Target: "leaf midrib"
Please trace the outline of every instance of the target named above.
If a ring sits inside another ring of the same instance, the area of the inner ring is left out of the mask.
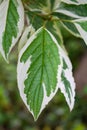
[[[44,51],[45,53],[44,48],[45,36],[44,37],[45,33],[44,35],[45,32],[43,28],[43,36],[42,49],[42,63],[41,76],[41,81],[40,86],[42,86],[43,80],[43,75],[44,63]]]

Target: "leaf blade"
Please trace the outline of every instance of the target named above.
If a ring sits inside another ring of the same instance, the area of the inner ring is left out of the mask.
[[[62,1],[59,7],[53,14],[54,15],[58,17],[65,28],[75,36],[80,37],[84,40],[87,45],[87,40],[86,35],[87,31],[86,33],[87,28],[86,23],[87,25],[87,14],[86,9],[87,11],[87,5],[86,1],[82,2],[81,1],[77,1],[77,3],[80,2],[79,4],[71,4],[64,1],[64,2]],[[76,1],[72,1],[70,2],[74,2]]]
[[[6,0],[8,1],[3,1],[0,6],[0,11],[4,10],[2,11],[4,12],[0,14],[1,19],[2,18],[0,22],[0,26],[1,30],[0,35],[0,51],[6,61],[8,60],[8,56],[13,47],[16,43],[22,32],[24,24],[24,11],[23,6],[20,0],[19,1],[17,0],[16,1],[10,0]]]
[[[85,21],[79,21],[75,23],[75,25],[78,31],[86,44],[87,46],[87,21],[83,20]]]
[[[63,93],[67,103],[70,109],[71,110],[72,110],[74,106],[75,96],[75,85],[76,87],[75,83],[72,73],[72,66],[70,61],[68,57],[64,51],[62,49],[61,51],[63,63],[63,67],[61,76],[61,80],[60,87],[59,87],[62,93]]]
[[[35,119],[36,120],[41,112],[52,98],[54,96],[58,89],[58,85],[60,81],[62,64],[60,55],[58,51],[58,49],[59,47],[57,42],[56,44],[54,39],[55,39],[46,29],[40,28],[29,40],[22,50],[19,56],[18,66],[17,70],[18,74],[18,83],[20,94],[26,105],[33,115]],[[21,80],[20,82],[20,77],[21,75],[25,75]],[[27,70],[23,71],[23,70],[27,68]],[[40,97],[40,99],[36,99],[38,98],[36,97]],[[39,91],[38,93],[39,90],[41,93],[40,95]],[[37,42],[38,44],[38,45],[36,44]],[[53,49],[55,50],[50,50]],[[25,54],[23,53],[26,52]],[[50,45],[51,43],[51,47]],[[52,53],[53,51],[53,55]],[[33,91],[33,95],[32,93]],[[39,95],[37,94],[39,93]],[[36,98],[34,98],[35,96]],[[27,104],[28,102],[28,106]],[[50,42],[47,42],[48,41]],[[26,74],[23,74],[24,73]]]

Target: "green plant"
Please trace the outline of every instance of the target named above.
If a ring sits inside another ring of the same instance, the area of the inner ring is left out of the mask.
[[[9,55],[16,43],[19,43],[18,47],[19,57],[18,55],[17,76],[18,86],[20,93],[21,96],[24,102],[33,115],[35,120],[37,119],[41,112],[52,98],[54,97],[58,89],[59,88],[64,95],[67,103],[69,106],[71,111],[74,105],[75,91],[75,83],[72,74],[72,66],[67,54],[66,50],[64,46],[60,28],[60,24],[63,26],[70,32],[74,35],[83,39],[87,45],[87,42],[87,6],[87,1],[85,0],[43,0],[6,0],[0,0],[0,51],[2,55],[7,62],[9,62]]]

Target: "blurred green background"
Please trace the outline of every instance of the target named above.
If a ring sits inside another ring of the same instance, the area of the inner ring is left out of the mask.
[[[42,113],[39,118],[37,122],[34,122],[32,115],[30,114],[22,101],[20,97],[19,92],[17,87],[16,74],[17,55],[17,47],[15,47],[11,54],[10,58],[10,62],[11,63],[7,64],[0,55],[0,130],[87,130],[87,84],[86,85],[87,81],[86,79],[85,83],[81,83],[84,81],[75,81],[77,82],[77,83],[75,106],[72,112],[70,112],[68,107],[66,103],[63,95],[62,95],[59,90],[58,92],[51,102],[48,105]],[[75,77],[76,75],[76,80],[78,79],[78,74],[80,73],[80,75],[84,78],[82,79],[87,78],[84,73],[83,75],[79,72],[79,67],[79,66],[83,66],[81,65],[81,61],[83,65],[86,62],[83,63],[84,56],[87,59],[86,55],[87,49],[82,39],[76,38],[67,32],[66,30],[62,29],[62,31],[64,39],[64,43],[68,52],[68,53],[73,65],[73,70]],[[86,68],[81,68],[80,70],[86,69],[84,70],[84,72],[87,68],[86,66]]]

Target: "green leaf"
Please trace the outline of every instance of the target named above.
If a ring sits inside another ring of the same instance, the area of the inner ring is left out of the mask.
[[[5,60],[8,60],[8,56],[10,52],[18,40],[22,32],[24,24],[24,10],[22,5],[21,0],[4,0],[0,5],[0,12],[3,12],[1,13],[0,14],[0,19],[1,17],[0,22],[0,51],[3,56]]]
[[[24,102],[33,115],[35,120],[37,119],[39,115],[48,103],[54,96],[56,93],[57,92],[60,81],[61,74],[62,70],[62,65],[60,53],[59,48],[60,48],[56,40],[52,34],[46,29],[42,27],[33,34],[29,39],[21,51],[19,55],[18,65],[17,70],[18,75],[17,77],[18,81],[18,85],[20,93],[21,96]]]
[[[63,67],[61,76],[61,80],[60,87],[59,87],[61,91],[64,95],[67,103],[69,106],[70,110],[72,110],[74,106],[74,102],[75,98],[74,100],[75,96],[75,84],[74,79],[72,73],[72,66],[70,61],[68,57],[64,51],[62,50],[61,49],[61,54],[63,63]]]

